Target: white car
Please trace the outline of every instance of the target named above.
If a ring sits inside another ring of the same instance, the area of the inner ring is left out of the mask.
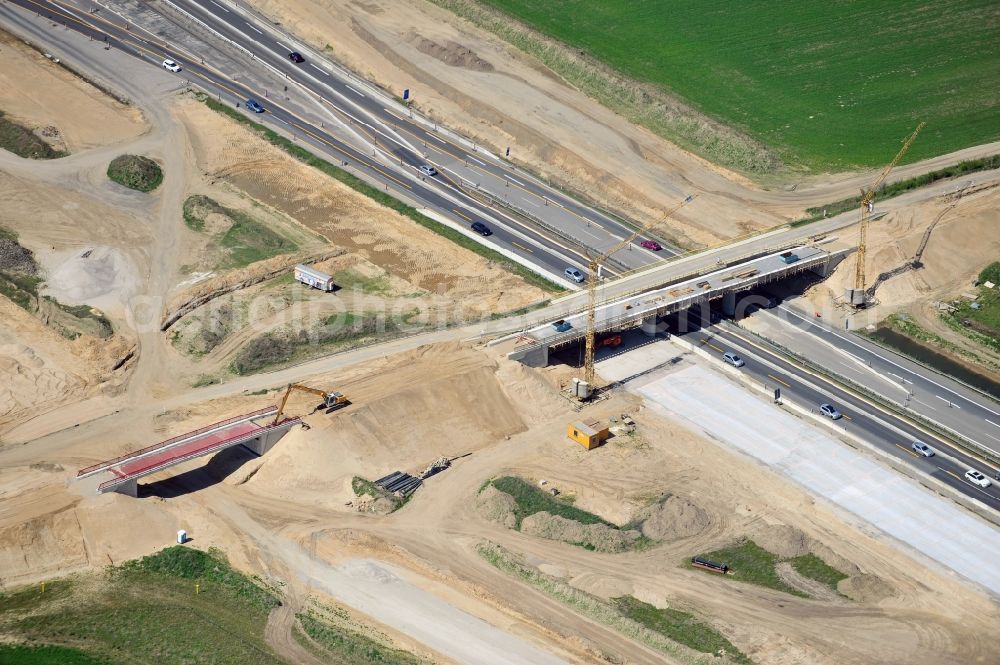
[[[179,64],[174,61],[169,59],[165,59],[162,63],[163,68],[167,70],[175,73],[180,72],[182,68]]]
[[[936,454],[935,451],[926,444],[918,440],[912,442],[911,447],[913,451],[922,456],[928,458],[932,457]]]
[[[965,474],[965,478],[970,482],[982,488],[986,488],[990,486],[991,482],[985,475],[978,471],[969,469]]]

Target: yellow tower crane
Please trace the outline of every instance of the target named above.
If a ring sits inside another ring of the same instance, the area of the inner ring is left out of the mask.
[[[862,192],[860,208],[859,238],[856,259],[856,267],[854,288],[847,288],[845,296],[851,306],[858,308],[864,307],[867,301],[865,290],[865,262],[868,224],[873,207],[873,201],[877,191],[882,185],[892,170],[902,158],[915,140],[925,125],[922,121],[907,139],[892,161],[885,167],[868,190]]]
[[[595,336],[595,319],[596,297],[599,278],[598,273],[601,263],[620,250],[627,246],[654,223],[650,221],[599,257],[589,257],[589,272],[587,280],[588,301],[587,312],[587,324],[585,340],[585,346],[584,379],[591,390],[594,386],[595,373],[594,366]],[[681,202],[665,213],[663,220],[667,219],[682,207],[693,201],[696,195],[690,195]]]

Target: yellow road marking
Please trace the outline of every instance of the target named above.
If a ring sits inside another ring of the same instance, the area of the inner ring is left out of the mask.
[[[852,420],[854,419],[850,416],[845,414],[842,414],[843,418],[847,419],[848,420]]]
[[[706,344],[713,349],[720,352],[724,352],[722,348],[716,346],[710,342]]]
[[[942,471],[943,471],[948,474],[953,476],[955,478],[960,481],[963,481],[963,479],[953,472],[948,470],[946,470],[940,467],[937,467]]]
[[[459,215],[460,216],[469,221],[471,221],[471,218],[458,209],[453,207],[453,211]]]
[[[767,376],[781,384],[787,388],[788,388],[792,387],[788,383],[781,379],[771,374],[768,374]]]
[[[521,249],[530,253],[533,253],[533,250],[527,247],[522,245],[516,241],[512,241],[512,245],[513,245]]]
[[[917,454],[910,449],[900,444],[896,443],[895,446],[915,457],[919,457]]]

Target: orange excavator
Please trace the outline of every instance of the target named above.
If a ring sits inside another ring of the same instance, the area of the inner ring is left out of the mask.
[[[287,402],[292,391],[296,390],[313,394],[320,396],[324,401],[314,409],[314,411],[320,409],[330,409],[332,408],[346,406],[349,402],[345,395],[340,392],[334,392],[330,393],[303,385],[299,384],[289,384],[281,401],[278,411],[274,420],[275,425],[279,423],[283,414]]]

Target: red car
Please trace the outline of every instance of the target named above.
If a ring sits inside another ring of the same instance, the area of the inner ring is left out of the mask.
[[[640,242],[640,246],[646,249],[653,251],[660,251],[662,248],[660,244],[655,241],[651,240],[644,240]]]

